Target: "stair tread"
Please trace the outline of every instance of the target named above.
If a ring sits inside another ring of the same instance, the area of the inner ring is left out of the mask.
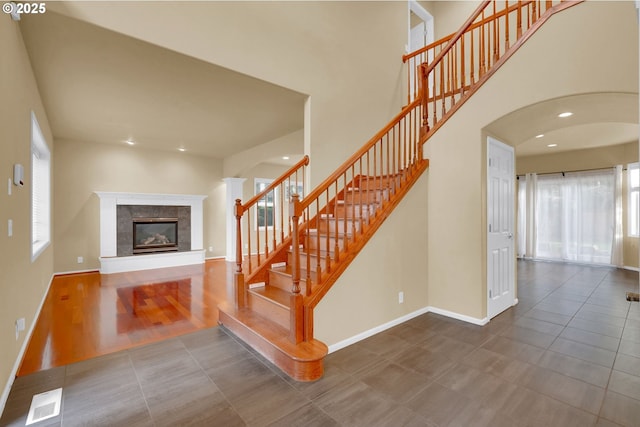
[[[336,234],[334,229],[331,229],[329,232],[325,231],[320,231],[320,233],[319,233],[321,237],[326,237],[335,238]],[[353,235],[352,232],[348,231],[346,233],[340,230],[341,227],[337,227],[339,228],[338,233],[337,233],[339,238],[350,237]],[[318,234],[318,230],[316,229],[312,229],[307,233],[310,235],[316,236]]]
[[[291,277],[293,273],[291,265],[287,265],[285,266],[269,269],[273,272],[285,276]],[[300,278],[301,284],[306,281],[307,275],[307,271],[305,266],[301,266],[300,271]],[[310,274],[311,278],[314,279],[316,278],[317,274],[315,271],[311,271]]]
[[[276,347],[282,352],[286,354],[294,360],[301,361],[310,361],[322,359],[328,354],[328,347],[323,343],[315,339],[295,344],[289,340],[289,331],[285,328],[269,319],[258,314],[247,308],[235,308],[230,304],[225,302],[218,306],[219,310],[223,312],[248,328],[254,334]]]
[[[289,310],[290,306],[290,297],[291,293],[283,290],[279,288],[272,286],[265,286],[248,290],[250,293],[271,301],[275,303],[280,306]]]

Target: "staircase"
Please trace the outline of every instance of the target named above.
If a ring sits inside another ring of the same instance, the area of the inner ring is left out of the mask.
[[[313,337],[313,313],[316,306],[429,165],[422,152],[423,144],[551,15],[580,2],[521,1],[514,3],[484,1],[457,33],[404,57],[404,61],[417,68],[418,72],[408,74],[419,76],[419,91],[409,94],[408,104],[394,119],[316,188],[310,191],[304,177],[310,158],[306,157],[245,204],[236,200],[235,215],[237,220],[236,271],[234,278],[234,301],[219,306],[219,322],[259,352],[296,381],[314,381],[323,375],[322,362],[328,351],[327,346]]]

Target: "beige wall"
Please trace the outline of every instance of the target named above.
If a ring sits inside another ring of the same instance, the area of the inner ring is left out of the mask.
[[[54,211],[56,220],[54,225],[55,257],[55,272],[99,268],[99,199],[94,191],[175,194],[192,194],[208,196],[204,201],[204,245],[207,257],[225,255],[225,186],[222,180],[222,161],[183,153],[143,149],[133,146],[56,140],[54,179],[56,186],[54,194]],[[77,264],[77,256],[84,256],[84,264]],[[214,251],[207,251],[210,246]]]
[[[11,376],[26,335],[34,323],[35,314],[45,294],[53,272],[53,245],[49,246],[35,261],[31,262],[30,204],[31,184],[30,141],[31,111],[34,111],[50,150],[53,150],[53,140],[47,119],[18,26],[8,15],[3,13],[0,18],[0,122],[0,387],[6,392],[5,386],[12,380]],[[13,176],[13,167],[15,163],[23,164],[25,173],[25,186],[21,188],[12,185],[12,195],[8,195],[8,180]],[[14,322],[23,316],[26,320],[26,330],[16,339]],[[13,219],[13,237],[8,237],[8,219]],[[4,404],[5,394],[0,401],[0,409]]]
[[[434,1],[430,2],[432,5],[429,10],[434,16],[435,39],[437,40],[458,31],[463,23],[466,21],[477,8],[480,2],[474,0],[472,1]]]
[[[517,174],[536,173],[547,173],[607,168],[619,165],[625,166],[638,161],[638,141],[614,146],[563,152],[551,154],[518,157],[516,161]],[[623,247],[623,266],[639,268],[638,238],[628,236],[627,200],[626,196],[627,180],[626,169],[623,173],[623,232],[624,236]]]
[[[407,4],[403,2],[348,2],[154,2],[152,7],[149,2],[80,2],[51,3],[51,9],[255,77],[309,95],[311,108],[305,124],[310,140],[306,142],[307,152],[313,159],[311,170],[311,183],[318,183],[323,179],[399,112],[405,96],[405,71],[401,59],[407,39]],[[171,23],[171,31],[167,31],[166,24]]]
[[[457,112],[448,124],[439,130],[427,144],[427,155],[430,159],[428,215],[429,227],[429,305],[481,319],[486,316],[486,227],[484,194],[486,176],[483,170],[486,142],[482,130],[495,120],[510,112],[545,100],[573,94],[608,91],[638,93],[638,30],[634,5],[630,2],[585,2],[553,17]],[[593,61],[593,52],[599,52],[598,61]],[[599,28],[595,34],[590,28]],[[629,40],[623,44],[614,41]],[[500,135],[494,135],[508,144]]]

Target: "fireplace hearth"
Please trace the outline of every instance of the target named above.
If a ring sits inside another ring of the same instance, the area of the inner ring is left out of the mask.
[[[159,252],[178,251],[178,218],[133,218],[133,254],[152,253]]]

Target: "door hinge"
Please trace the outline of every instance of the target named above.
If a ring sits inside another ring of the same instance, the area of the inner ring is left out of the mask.
[[[489,297],[492,298],[492,290],[489,290]]]

